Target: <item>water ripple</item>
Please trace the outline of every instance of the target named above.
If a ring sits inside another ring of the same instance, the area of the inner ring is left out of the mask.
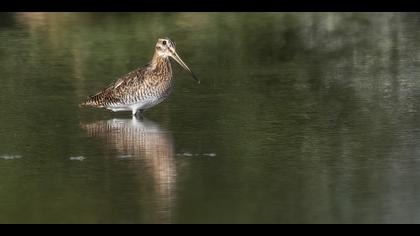
[[[73,161],[82,161],[86,159],[84,156],[77,156],[75,157],[70,157],[69,159]]]
[[[11,160],[23,158],[22,157],[21,155],[9,155],[5,154],[7,155],[2,155],[1,154],[0,159],[5,160]]]

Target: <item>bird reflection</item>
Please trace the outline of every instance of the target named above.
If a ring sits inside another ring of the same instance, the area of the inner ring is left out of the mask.
[[[134,119],[113,119],[106,121],[102,121],[81,125],[87,132],[89,136],[102,138],[105,142],[105,147],[113,149],[117,152],[119,158],[130,160],[126,163],[134,164],[136,168],[140,168],[139,175],[144,179],[143,170],[147,170],[151,174],[153,181],[152,185],[156,195],[153,201],[157,209],[155,212],[158,219],[153,219],[160,222],[170,220],[171,205],[174,199],[176,172],[174,160],[174,144],[170,132],[163,130],[158,124],[146,119],[140,120]]]

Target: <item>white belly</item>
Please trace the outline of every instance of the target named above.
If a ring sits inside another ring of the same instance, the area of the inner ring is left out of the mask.
[[[148,98],[150,99],[146,99],[133,104],[118,104],[111,106],[107,107],[107,109],[114,111],[112,112],[125,111],[132,111],[134,112],[140,109],[143,110],[148,109],[162,102],[165,98]]]

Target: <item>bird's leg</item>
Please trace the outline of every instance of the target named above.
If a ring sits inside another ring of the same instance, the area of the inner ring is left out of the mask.
[[[144,114],[143,116],[145,110],[143,109],[137,109],[139,110],[135,111],[135,114],[133,110],[133,114],[137,119],[142,120],[143,120],[144,116]]]

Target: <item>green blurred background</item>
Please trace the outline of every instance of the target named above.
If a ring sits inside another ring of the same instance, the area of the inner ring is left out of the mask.
[[[0,13],[0,223],[420,223],[420,81],[420,15],[415,13]],[[131,121],[131,114],[79,108],[78,103],[128,72],[147,63],[151,59],[156,39],[167,36],[177,43],[177,52],[202,81],[198,86],[178,65],[173,64],[177,88],[165,102],[147,112],[145,122]]]

